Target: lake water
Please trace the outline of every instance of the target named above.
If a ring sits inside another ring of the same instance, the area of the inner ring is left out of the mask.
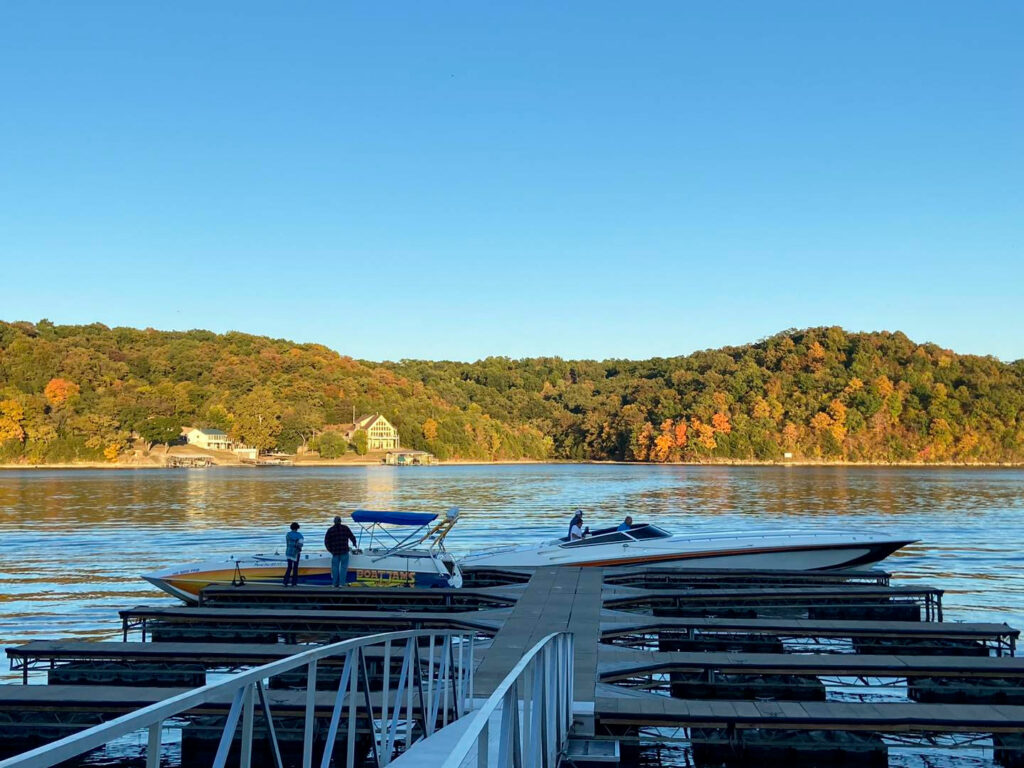
[[[675,531],[771,527],[851,528],[918,537],[922,541],[885,561],[899,584],[926,583],[944,588],[947,620],[1002,621],[1024,628],[1024,472],[1016,470],[950,469],[577,465],[489,465],[411,468],[367,467],[115,471],[105,470],[0,470],[0,641],[7,645],[35,638],[115,636],[119,628],[117,608],[155,601],[174,602],[138,578],[139,573],[182,561],[279,549],[289,522],[298,520],[315,550],[333,516],[359,507],[443,512],[448,506],[460,506],[463,517],[447,541],[455,552],[562,535],[574,507],[584,508],[589,525],[617,523],[628,509],[637,521],[653,520]]]
[[[372,467],[114,471],[92,470],[0,471],[0,640],[5,646],[41,637],[118,638],[118,608],[146,603],[176,603],[138,578],[139,573],[190,560],[279,549],[289,522],[299,520],[314,550],[332,517],[359,507],[440,512],[457,505],[464,515],[447,542],[456,553],[563,535],[573,508],[582,507],[591,526],[618,522],[628,510],[636,521],[652,520],[674,531],[745,529],[755,527],[844,528],[915,537],[921,541],[885,561],[897,584],[928,584],[944,588],[947,621],[1005,621],[1024,628],[1024,472],[1016,470],[954,469],[566,465]],[[992,765],[990,748],[963,752],[891,754],[889,764],[904,767]],[[669,751],[647,763],[688,764],[682,752]],[[141,753],[143,736],[123,745],[125,754]],[[0,677],[12,678],[3,665]]]

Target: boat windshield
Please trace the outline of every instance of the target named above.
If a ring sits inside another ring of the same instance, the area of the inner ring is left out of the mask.
[[[573,547],[606,544],[623,543],[628,543],[632,541],[667,538],[672,534],[652,524],[642,524],[631,527],[628,531],[619,531],[615,528],[600,529],[592,532],[589,536],[573,541],[569,541],[568,537],[562,537],[560,546],[567,547]]]

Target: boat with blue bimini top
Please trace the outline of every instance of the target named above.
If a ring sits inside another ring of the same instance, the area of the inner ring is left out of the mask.
[[[357,534],[358,547],[351,551],[346,581],[348,587],[462,587],[462,573],[453,556],[445,550],[444,540],[459,518],[458,508],[451,508],[444,514],[366,510],[360,509],[353,512],[350,519],[360,527]],[[286,556],[280,552],[206,561],[171,567],[141,577],[164,591],[189,603],[196,603],[200,590],[212,584],[281,583],[287,566]],[[298,584],[305,586],[331,586],[331,555],[325,552],[300,555]]]

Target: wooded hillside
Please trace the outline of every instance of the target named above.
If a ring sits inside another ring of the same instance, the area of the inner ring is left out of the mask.
[[[900,333],[848,333],[836,327],[784,332],[753,344],[643,361],[490,358],[473,363],[410,361],[375,363],[353,360],[324,347],[234,333],[171,332],[90,326],[57,326],[43,320],[37,324],[0,322],[0,461],[112,460],[137,437],[157,443],[175,439],[182,425],[218,427],[251,446],[293,451],[327,425],[351,421],[352,413],[382,412],[399,430],[404,445],[432,451],[441,458],[488,459],[549,458],[657,461],[725,459],[779,459],[788,451],[796,458],[862,461],[1024,461],[1024,363],[962,355],[928,344],[918,345]]]

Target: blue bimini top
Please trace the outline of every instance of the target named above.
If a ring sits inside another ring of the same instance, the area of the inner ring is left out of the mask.
[[[351,517],[354,522],[361,523],[373,523],[418,526],[428,524],[437,518],[437,514],[408,512],[378,511],[360,509],[353,512]]]

